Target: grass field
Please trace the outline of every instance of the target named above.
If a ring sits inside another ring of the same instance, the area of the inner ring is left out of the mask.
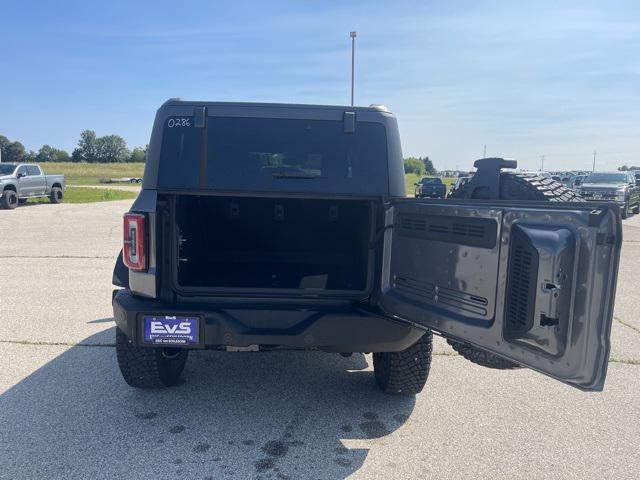
[[[42,164],[45,173],[58,174],[65,174],[67,185],[93,185],[100,184],[100,179],[127,177],[142,177],[144,169],[144,163],[120,163],[98,164],[74,163],[46,163]],[[414,191],[414,183],[419,180],[420,176],[413,174],[405,174],[405,181],[407,195],[412,196]],[[455,178],[445,177],[443,179],[447,187],[447,192],[455,181]]]
[[[40,165],[47,174],[65,174],[67,185],[91,185],[100,184],[100,179],[126,177],[136,177],[141,178],[144,170],[144,163],[80,163],[63,162],[59,163],[44,163]]]
[[[136,192],[117,190],[105,188],[93,188],[73,187],[67,187],[63,201],[66,203],[87,203],[107,201],[118,200],[132,199],[138,196]],[[49,203],[49,198],[37,198],[28,200],[28,202],[37,203]]]

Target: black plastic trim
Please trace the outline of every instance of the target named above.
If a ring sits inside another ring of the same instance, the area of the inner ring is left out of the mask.
[[[250,306],[219,304],[208,302],[200,304],[192,303],[178,304],[143,298],[133,295],[127,290],[117,290],[113,299],[114,319],[118,327],[132,340],[141,346],[156,348],[152,345],[142,343],[141,319],[143,315],[174,315],[197,316],[205,320],[201,323],[201,345],[186,348],[199,348],[227,346],[245,347],[250,345],[275,346],[282,348],[319,350],[337,352],[384,352],[401,351],[412,345],[424,334],[425,330],[383,315],[378,312],[366,310],[353,303],[331,306],[321,303],[316,306],[297,307],[293,305],[271,304],[264,302],[261,306],[255,305]]]
[[[498,226],[495,220],[484,218],[467,218],[459,216],[404,214],[399,214],[397,218],[397,227],[399,235],[424,239],[490,249],[494,248],[496,244]]]

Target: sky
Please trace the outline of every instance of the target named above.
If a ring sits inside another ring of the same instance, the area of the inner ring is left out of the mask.
[[[372,1],[144,1],[0,1],[0,133],[36,151],[43,143],[72,151],[83,129],[94,129],[98,135],[117,134],[125,138],[130,147],[147,144],[156,108],[171,96],[194,100],[275,102],[349,105],[351,50],[349,31],[357,30],[355,104],[385,103],[398,117],[404,156],[430,156],[437,169],[470,168],[486,147],[487,156],[516,157],[521,168],[538,169],[544,154],[546,170],[590,169],[596,152],[596,169],[607,170],[626,164],[640,165],[640,2],[634,1]]]

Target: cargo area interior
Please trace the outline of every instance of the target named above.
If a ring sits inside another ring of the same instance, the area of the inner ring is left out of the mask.
[[[200,196],[176,196],[174,205],[175,219],[174,239],[178,254],[177,269],[177,282],[181,288],[298,289],[305,291],[361,291],[366,290],[373,224],[372,216],[373,202],[364,200],[342,200]]]

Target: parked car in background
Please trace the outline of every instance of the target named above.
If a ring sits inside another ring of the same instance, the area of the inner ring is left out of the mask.
[[[446,198],[446,186],[440,177],[425,177],[415,184],[415,198]]]
[[[7,209],[12,209],[17,207],[19,203],[25,203],[29,198],[48,197],[52,203],[61,203],[64,197],[65,181],[64,175],[45,175],[40,166],[36,164],[6,163],[0,163],[0,207]]]
[[[570,172],[561,175],[560,179],[560,183],[561,183],[566,186],[572,188],[573,186],[573,182],[575,178],[576,175]]]
[[[582,174],[580,175],[576,175],[573,180],[572,187],[572,188],[576,189],[577,187],[581,186],[584,180],[588,175],[584,175]]]
[[[458,177],[452,186],[447,195],[448,197],[455,193],[457,191],[464,185],[473,177],[471,176],[460,176],[462,177]]]
[[[584,179],[582,184],[577,188],[577,192],[587,201],[600,201],[605,200],[617,202],[621,207],[622,218],[627,218],[630,211],[637,213],[640,211],[640,190],[636,184],[635,177],[627,172],[593,172]]]

